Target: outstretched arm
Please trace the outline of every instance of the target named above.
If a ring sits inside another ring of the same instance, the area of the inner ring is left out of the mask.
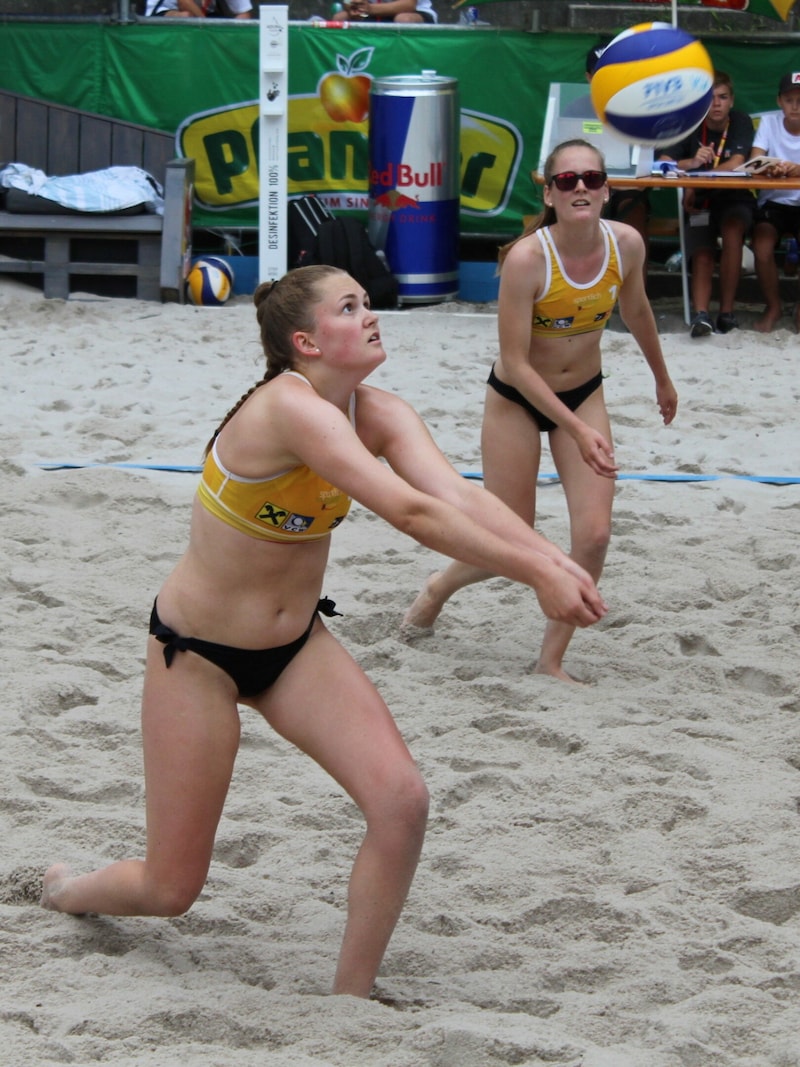
[[[441,553],[532,586],[547,617],[583,626],[593,623],[607,611],[590,576],[556,546],[537,533],[499,499],[479,485],[459,475],[437,447],[423,421],[410,406],[398,398],[380,390],[363,387],[358,392],[359,433],[370,453],[385,457],[400,484],[399,497],[386,501],[389,511],[380,510],[384,505],[361,500],[401,530],[411,514],[405,512],[412,498],[420,508],[413,528],[405,530],[415,539]]]

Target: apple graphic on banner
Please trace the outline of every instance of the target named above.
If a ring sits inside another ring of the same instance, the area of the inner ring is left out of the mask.
[[[370,77],[361,73],[368,65],[374,49],[364,48],[357,51],[347,58],[337,54],[336,61],[338,73],[331,72],[323,76],[319,84],[319,98],[325,110],[335,122],[362,122],[369,114],[369,98],[371,83]]]

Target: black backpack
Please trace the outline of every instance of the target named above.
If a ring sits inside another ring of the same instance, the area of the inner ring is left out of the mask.
[[[289,269],[321,261],[316,258],[317,238],[321,224],[334,218],[323,202],[313,195],[290,200],[288,204],[288,240],[289,246],[288,265]]]
[[[329,264],[345,270],[362,285],[368,294],[372,308],[395,308],[398,302],[398,285],[385,260],[372,245],[363,224],[350,217],[335,218],[317,198],[309,196],[289,203],[289,268],[313,264]]]

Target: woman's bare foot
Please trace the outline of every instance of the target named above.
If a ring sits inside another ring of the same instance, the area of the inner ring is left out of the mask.
[[[768,333],[772,331],[782,315],[782,309],[776,309],[767,307],[761,317],[753,324],[756,331],[763,333]]]
[[[432,635],[434,631],[434,624],[443,606],[443,601],[433,592],[436,581],[440,576],[440,572],[434,572],[426,581],[422,589],[404,615],[401,625],[401,633],[408,637]]]
[[[54,864],[45,872],[40,902],[42,907],[50,910],[61,911],[62,909],[59,905],[59,898],[62,894],[66,884],[73,878],[71,870],[66,864]]]
[[[587,685],[588,683],[582,680],[576,678],[567,673],[561,666],[556,666],[550,667],[540,661],[536,665],[533,673],[550,676],[559,680],[563,681],[576,685]]]

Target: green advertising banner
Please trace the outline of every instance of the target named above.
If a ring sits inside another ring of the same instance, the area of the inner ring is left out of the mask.
[[[385,26],[338,28],[293,23],[289,35],[289,136],[287,165],[289,194],[318,193],[338,212],[365,212],[368,186],[368,89],[373,78],[431,70],[458,80],[461,112],[460,195],[462,233],[509,235],[520,231],[523,217],[537,211],[540,203],[529,174],[537,165],[549,82],[582,81],[585,55],[595,38],[585,34],[535,34],[512,30],[451,27],[420,28]],[[20,21],[0,23],[0,88],[176,133],[176,154],[196,159],[196,202],[192,220],[197,227],[236,229],[257,225],[258,169],[258,24],[221,20],[187,24],[179,20],[155,19],[124,25]],[[766,83],[763,71],[791,70],[797,51],[789,45],[723,41],[705,40],[716,65],[734,74],[738,106],[753,112],[774,108],[776,88]]]
[[[456,30],[435,32],[436,50],[432,50],[433,34],[388,30],[318,30],[311,25],[290,34],[290,92],[288,155],[289,194],[319,193],[334,211],[366,211],[368,182],[368,111],[371,79],[393,74],[418,74],[425,68],[458,80],[461,112],[461,229],[483,233],[514,228],[529,208],[531,187],[527,173],[535,164],[536,142],[526,137],[518,119],[543,113],[547,84],[526,76],[531,58],[531,38],[519,33],[466,34]],[[257,143],[258,109],[255,99],[187,116],[178,129],[179,152],[200,161],[196,191],[198,209],[205,213],[238,212],[255,205],[258,193]],[[471,74],[494,65],[505,73],[489,92],[486,81]]]
[[[368,90],[372,78],[398,74],[418,74],[425,68],[458,79],[461,111],[462,231],[478,233],[516,232],[535,195],[528,174],[535,165],[549,80],[556,78],[560,64],[545,40],[511,30],[472,31],[460,29],[319,28],[312,23],[289,26],[289,194],[321,193],[335,211],[365,212],[368,186]],[[5,88],[176,133],[177,154],[196,158],[195,226],[231,227],[256,225],[258,188],[258,27],[254,24],[215,22],[187,25],[170,19],[124,26],[84,25],[70,28],[67,49],[59,38],[61,24],[20,24],[0,26],[4,55],[0,79]],[[570,49],[577,68],[581,66],[585,49],[579,40]],[[39,59],[48,55],[46,74]]]

